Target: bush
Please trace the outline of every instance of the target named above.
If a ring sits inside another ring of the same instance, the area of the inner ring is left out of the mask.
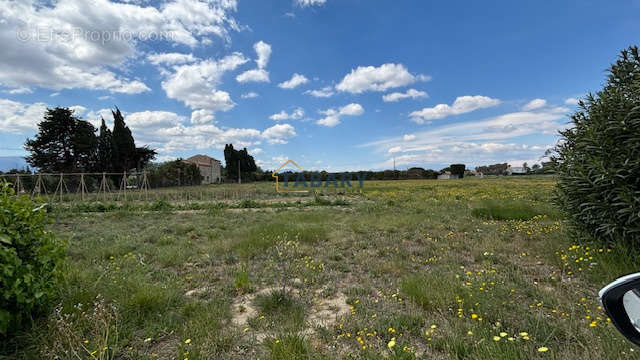
[[[555,149],[556,154],[552,159],[558,175],[558,203],[570,216],[573,223],[578,229],[591,235],[604,242],[615,242],[620,240],[628,244],[636,246],[640,245],[640,175],[640,57],[636,46],[622,52],[618,60],[610,69],[607,83],[603,89],[595,95],[590,94],[579,104],[580,108],[572,117],[572,127],[561,132],[562,138]]]
[[[15,197],[12,189],[8,183],[4,182],[0,184],[0,334],[8,334],[18,329],[49,301],[53,292],[56,270],[64,255],[63,249],[51,233],[45,231],[44,227],[49,219],[43,205],[38,207],[31,201],[23,197]]]

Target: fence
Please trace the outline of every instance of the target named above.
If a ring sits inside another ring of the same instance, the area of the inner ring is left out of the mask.
[[[138,173],[64,173],[4,174],[0,175],[0,181],[5,180],[11,183],[16,193],[44,199],[50,202],[93,201],[147,201],[160,200],[183,201],[200,201],[248,199],[252,199],[261,195],[256,187],[231,188],[227,185],[196,186],[192,184],[186,184],[175,186],[163,187],[159,181],[157,186],[152,187],[153,182],[150,175],[145,171]]]

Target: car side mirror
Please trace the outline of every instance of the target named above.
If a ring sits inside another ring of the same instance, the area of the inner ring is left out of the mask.
[[[640,273],[634,273],[620,278],[601,289],[598,294],[604,309],[618,330],[629,340],[640,346]]]

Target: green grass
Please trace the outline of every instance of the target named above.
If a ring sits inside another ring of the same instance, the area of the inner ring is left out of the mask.
[[[499,200],[491,199],[482,201],[478,206],[472,209],[472,214],[477,217],[485,219],[498,220],[528,220],[532,219],[536,216],[547,216],[555,220],[560,217],[559,212],[548,204],[537,204],[531,201],[519,200]]]
[[[595,297],[599,288],[620,275],[636,271],[640,266],[637,256],[621,246],[608,249],[574,235],[551,202],[554,180],[548,177],[486,178],[482,179],[382,181],[366,182],[362,193],[336,194],[277,195],[271,183],[197,187],[177,198],[168,191],[150,194],[148,202],[137,200],[55,204],[50,207],[55,220],[49,229],[68,242],[67,257],[53,306],[34,321],[33,327],[13,338],[0,341],[0,358],[23,359],[79,358],[142,359],[336,359],[436,359],[633,358],[632,347],[607,320]],[[550,349],[544,354],[537,351],[542,345]],[[387,347],[394,337],[396,346]]]

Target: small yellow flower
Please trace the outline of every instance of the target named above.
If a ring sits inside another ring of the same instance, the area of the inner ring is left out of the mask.
[[[389,349],[393,348],[396,344],[395,337],[393,337],[388,343],[387,345]]]
[[[498,336],[494,336],[493,338],[494,342],[495,340],[496,342],[501,340],[502,339]]]
[[[473,335],[473,333],[470,329],[467,333],[469,335]]]
[[[471,315],[472,319],[474,319],[478,318],[478,315],[474,313]]]
[[[500,337],[506,337],[508,334],[505,332],[501,332],[500,335]]]
[[[276,339],[275,343],[278,344],[280,343],[280,340],[278,339]]]
[[[83,341],[85,344],[89,343],[89,341],[90,340],[86,339]]]
[[[243,329],[244,332],[248,332],[249,330],[249,328],[247,327]]]
[[[431,329],[436,329],[437,327],[437,325],[433,324],[435,325],[431,325]]]
[[[543,346],[538,348],[538,352],[547,352],[549,349],[546,347]]]
[[[190,344],[191,343],[191,339],[189,339],[191,338],[187,339],[183,342],[186,344]]]

